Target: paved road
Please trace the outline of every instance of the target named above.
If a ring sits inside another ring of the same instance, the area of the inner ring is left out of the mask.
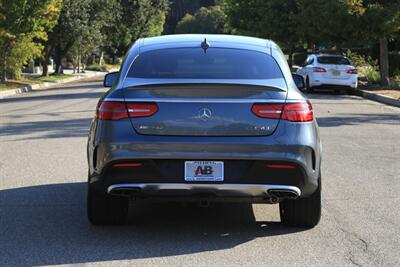
[[[320,225],[311,230],[288,228],[279,225],[278,205],[217,205],[206,209],[194,206],[150,204],[134,207],[131,217],[132,224],[120,227],[93,227],[86,221],[85,206],[85,182],[87,170],[85,155],[86,136],[98,97],[104,92],[98,81],[66,86],[58,89],[40,91],[0,100],[0,266],[75,264],[96,264],[100,266],[159,266],[163,265],[178,266],[280,266],[291,265],[308,266],[312,265],[349,266],[400,266],[400,109],[392,108],[355,97],[329,94],[311,95],[321,129],[324,153],[323,164],[323,216]]]

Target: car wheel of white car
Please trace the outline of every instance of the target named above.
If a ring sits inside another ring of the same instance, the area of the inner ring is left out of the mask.
[[[306,80],[306,92],[311,93],[313,92],[313,89],[310,85],[309,77],[307,77]]]

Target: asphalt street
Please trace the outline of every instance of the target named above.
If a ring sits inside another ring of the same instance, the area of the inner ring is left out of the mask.
[[[114,227],[93,227],[87,221],[85,204],[87,167],[86,160],[86,141],[90,122],[93,116],[97,99],[106,91],[97,80],[81,83],[71,84],[58,88],[28,93],[0,100],[0,266],[12,266],[92,264],[102,266],[324,266],[400,266],[400,109],[387,106],[352,96],[323,93],[310,95],[320,127],[323,145],[323,211],[321,223],[313,229],[290,228],[279,225],[278,205],[219,204],[204,208],[193,205],[144,203],[134,203],[131,208],[129,225]]]

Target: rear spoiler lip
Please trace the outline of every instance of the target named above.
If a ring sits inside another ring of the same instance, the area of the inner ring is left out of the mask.
[[[210,85],[219,86],[223,85],[242,86],[247,86],[258,87],[271,90],[286,92],[287,90],[286,82],[283,78],[273,79],[261,79],[259,80],[255,79],[251,80],[235,79],[154,79],[132,78],[126,78],[123,84],[123,88],[146,88],[151,86],[166,87],[176,86],[203,85]]]
[[[240,103],[240,104],[245,103],[249,103],[253,104],[258,103],[275,103],[280,104],[305,102],[302,100],[296,100],[274,99],[260,99],[256,98],[246,99],[221,98],[220,99],[216,98],[210,99],[211,98],[206,99],[196,98],[117,98],[107,97],[102,101],[111,102],[141,102],[146,103],[144,102],[169,103],[227,103],[231,104]]]

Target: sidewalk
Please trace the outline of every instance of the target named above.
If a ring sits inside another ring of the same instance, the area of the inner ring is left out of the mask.
[[[390,96],[381,94],[377,92],[374,92],[374,90],[356,89],[349,91],[350,93],[351,94],[363,97],[364,98],[378,102],[388,105],[394,106],[396,107],[400,107],[400,100]]]
[[[60,80],[49,82],[44,82],[25,86],[13,89],[2,91],[0,91],[0,99],[10,96],[23,93],[29,92],[33,90],[47,89],[53,87],[57,85],[73,82],[89,78],[96,77],[100,77],[104,76],[107,72],[87,71],[84,72],[86,73],[79,73],[73,74],[71,69],[65,69],[64,74],[74,75],[73,77],[67,78]]]

